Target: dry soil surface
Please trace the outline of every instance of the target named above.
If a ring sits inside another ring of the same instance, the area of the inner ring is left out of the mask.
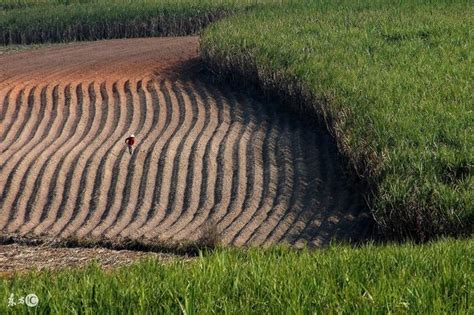
[[[240,91],[210,83],[199,70],[198,37],[115,40],[74,44],[0,56],[0,231],[10,234],[55,237],[102,237],[155,238],[166,241],[197,240],[208,226],[213,226],[223,244],[244,245],[265,245],[284,242],[296,245],[320,246],[334,239],[359,239],[367,233],[368,217],[363,201],[342,170],[335,143],[324,129],[300,121],[293,116],[275,109],[274,105],[259,101]],[[131,133],[136,134],[137,144],[131,156],[123,140]]]

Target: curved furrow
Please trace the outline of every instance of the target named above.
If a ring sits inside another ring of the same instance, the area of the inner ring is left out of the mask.
[[[118,174],[117,180],[115,181],[116,185],[109,194],[115,200],[111,203],[107,203],[106,209],[113,215],[119,212],[118,207],[127,202],[123,198],[128,193],[128,189],[133,189],[129,187],[124,186],[124,179],[129,177],[129,175],[133,169],[132,159],[128,158],[129,154],[124,141],[122,142],[123,150],[120,151],[120,158],[116,160],[114,167],[113,174]],[[131,121],[126,124],[130,126],[128,132],[132,132],[137,135],[137,139],[141,139],[141,131],[145,118],[145,113],[142,108],[140,108],[139,100],[135,92],[139,83],[141,86],[141,81],[132,81],[126,83],[124,91],[125,99],[125,104],[127,108],[127,112],[131,113]],[[104,223],[104,232],[108,226],[105,220]],[[121,140],[125,140],[128,135],[126,133]],[[116,198],[118,203],[114,203]]]
[[[227,212],[232,202],[232,191],[238,189],[233,185],[238,185],[238,178],[234,168],[237,164],[239,137],[245,131],[245,127],[242,122],[241,111],[233,93],[226,98],[227,102],[222,103],[224,113],[229,112],[229,126],[226,130],[226,133],[222,142],[217,151],[217,181],[214,192],[216,201],[212,208],[210,209],[205,221],[196,227],[196,231],[189,231],[187,238],[191,232],[195,234],[189,236],[194,239],[200,236],[199,232],[205,229],[206,225],[216,225],[215,227],[219,232],[221,229],[218,223]]]
[[[0,152],[0,156],[2,159],[0,166],[3,168],[5,163],[4,164],[5,155],[10,156],[9,150],[11,146],[19,135],[24,129],[25,124],[29,119],[31,115],[32,108],[32,104],[28,104],[28,100],[30,92],[36,87],[27,85],[25,87],[19,90],[18,94],[14,94],[15,102],[15,111],[9,125],[4,133],[3,139],[0,139],[3,147]]]
[[[46,87],[35,86],[31,91],[28,100],[28,107],[32,108],[29,119],[28,120],[21,130],[18,131],[18,136],[8,148],[6,152],[9,156],[3,161],[5,166],[11,159],[17,156],[22,157],[25,153],[29,152],[34,148],[36,144],[42,140],[38,135],[39,127],[43,125],[45,120],[45,109],[46,105],[45,98]]]
[[[6,159],[2,169],[8,175],[7,179],[7,183],[4,189],[4,194],[6,203],[3,203],[3,207],[8,210],[8,222],[18,217],[18,199],[22,196],[25,189],[25,183],[27,179],[30,168],[31,159],[35,152],[32,151],[35,145],[43,139],[43,137],[37,136],[35,140],[30,141],[33,133],[37,131],[39,124],[43,119],[36,119],[34,118],[29,121],[36,121],[32,123],[27,122],[24,129],[18,130],[17,134],[21,134],[21,139],[24,141],[18,140],[16,142],[26,142],[26,145],[15,150],[14,146],[10,147],[6,152],[12,155]],[[35,97],[39,92],[35,93],[41,89],[34,87],[30,90],[30,94],[28,97],[28,107],[31,107],[33,113],[29,115],[38,117],[40,112],[43,111],[46,106],[45,98],[36,102],[41,104],[35,104]],[[26,131],[28,127],[33,128],[28,136]]]
[[[120,104],[120,98],[118,90],[118,86],[124,85],[124,81],[116,82],[102,82],[100,86],[100,92],[104,114],[105,119],[102,123],[104,124],[103,131],[96,140],[98,146],[92,157],[90,172],[91,176],[91,181],[87,183],[86,190],[83,199],[84,206],[87,210],[86,213],[81,212],[81,217],[82,221],[75,233],[80,237],[87,235],[98,223],[105,209],[106,203],[106,193],[109,187],[106,183],[110,183],[110,173],[106,174],[111,168],[115,154],[111,152],[117,145],[121,145],[124,140],[122,136],[126,132],[128,127],[125,122],[127,118],[127,107]],[[108,91],[112,91],[110,96]]]
[[[70,178],[74,180],[71,182],[70,189],[63,196],[60,208],[61,210],[55,225],[51,227],[52,233],[64,236],[70,235],[77,227],[72,224],[73,219],[76,215],[83,207],[81,200],[88,184],[87,179],[89,160],[95,149],[100,142],[97,141],[97,136],[102,132],[101,125],[103,129],[104,124],[101,124],[102,120],[102,107],[97,100],[97,95],[94,87],[96,83],[92,82],[84,87],[82,96],[83,100],[84,110],[89,111],[89,118],[86,128],[87,132],[83,137],[79,144],[70,153],[74,158],[71,164]]]
[[[78,176],[76,172],[77,168],[81,166],[78,163],[82,149],[88,144],[87,140],[93,126],[95,113],[95,104],[90,104],[90,100],[87,96],[87,90],[90,82],[82,82],[74,89],[72,106],[77,106],[81,112],[81,118],[74,139],[68,152],[64,155],[59,167],[58,176],[58,180],[60,183],[60,188],[56,190],[57,194],[57,198],[53,198],[52,206],[50,211],[55,214],[54,224],[48,227],[48,233],[51,235],[59,235],[58,225],[64,224],[64,219],[70,210],[71,203],[69,201],[70,195],[78,190],[77,183]]]
[[[347,196],[347,198],[344,198],[344,211],[341,215],[340,219],[335,227],[335,231],[333,231],[334,235],[334,239],[346,241],[358,241],[363,239],[367,232],[368,227],[370,226],[368,220],[368,216],[359,215],[359,210],[361,207],[358,198],[354,198],[354,196]]]
[[[78,155],[90,130],[93,123],[94,113],[88,101],[84,96],[86,94],[85,90],[89,84],[85,82],[79,82],[72,91],[71,104],[72,108],[77,107],[79,114],[79,118],[78,125],[74,126],[75,130],[73,137],[65,143],[67,150],[63,155],[54,173],[53,177],[54,185],[60,186],[54,190],[55,194],[51,201],[50,206],[49,213],[54,213],[55,219],[53,226],[47,226],[49,235],[57,235],[55,227],[61,219],[64,211],[69,204],[68,200],[70,192],[74,189],[76,183],[74,173],[79,157]]]
[[[222,235],[222,241],[225,245],[230,238],[227,235],[227,230],[242,214],[248,201],[249,194],[249,190],[253,189],[254,175],[254,170],[248,165],[255,159],[249,144],[253,141],[254,132],[256,129],[254,119],[253,120],[254,111],[252,106],[241,110],[245,110],[244,126],[245,126],[239,138],[238,144],[234,148],[234,157],[236,154],[237,164],[234,164],[234,170],[237,170],[236,181],[234,185],[232,195],[233,199],[225,215],[218,222],[219,230]],[[243,107],[246,105],[241,98],[238,103]]]
[[[180,171],[178,181],[184,183],[182,190],[183,199],[180,203],[181,210],[173,217],[168,220],[171,222],[165,222],[157,228],[160,235],[160,239],[168,239],[172,237],[177,237],[176,233],[177,227],[185,221],[189,221],[194,216],[200,205],[201,200],[202,172],[202,167],[205,144],[210,138],[213,127],[216,123],[211,123],[210,118],[209,105],[201,86],[194,82],[188,81],[186,88],[186,92],[193,106],[195,113],[196,121],[193,127],[191,135],[187,138],[183,148],[178,149],[184,156],[185,161],[180,166]],[[186,177],[182,170],[186,169]]]
[[[301,223],[296,224],[297,229],[290,229],[284,237],[286,239],[291,243],[299,247],[305,245],[311,241],[312,237],[318,233],[317,228],[313,224],[320,222],[324,204],[322,204],[323,199],[322,190],[325,184],[322,180],[321,171],[322,164],[320,162],[320,156],[321,152],[318,144],[320,143],[321,135],[311,130],[310,130],[303,135],[304,146],[303,150],[305,165],[308,175],[306,195],[303,200],[305,207],[304,211],[298,219]]]
[[[14,105],[10,100],[10,96],[12,92],[13,89],[6,89],[4,90],[0,90],[0,99],[2,106],[0,114],[0,124],[3,126],[6,117],[11,113],[14,111]],[[3,127],[0,131],[0,137],[4,136],[3,135],[3,132],[7,131],[2,129],[4,129]]]
[[[238,232],[232,241],[233,244],[238,245],[243,245],[248,243],[250,238],[253,236],[258,227],[262,226],[273,206],[276,196],[279,180],[279,171],[276,166],[276,150],[275,143],[277,142],[278,130],[279,129],[278,120],[273,118],[268,118],[271,122],[266,124],[265,137],[262,144],[263,181],[262,190],[262,196],[261,201],[255,213]]]
[[[143,174],[140,180],[138,199],[131,221],[124,227],[120,233],[121,236],[128,236],[144,224],[147,218],[147,214],[152,205],[154,192],[157,185],[156,184],[158,168],[158,162],[160,153],[164,142],[163,138],[168,137],[165,132],[171,133],[169,126],[172,115],[171,104],[165,100],[165,96],[159,87],[156,87],[155,81],[149,81],[147,87],[145,95],[147,103],[151,104],[153,108],[153,128],[149,138],[150,144],[146,143],[146,147],[150,147],[146,151],[146,156],[144,159],[144,169]]]
[[[11,211],[13,196],[7,196],[11,194],[15,195],[16,191],[15,188],[19,186],[20,182],[17,177],[22,178],[24,173],[25,159],[25,152],[28,152],[37,141],[36,141],[26,146],[24,150],[20,149],[14,155],[14,148],[10,149],[9,145],[5,143],[5,150],[2,156],[2,161],[1,170],[4,176],[1,176],[0,181],[2,189],[2,198],[0,198],[0,207],[6,206],[6,210]],[[29,97],[29,102],[27,106],[20,100],[24,97],[19,98],[21,99],[17,99],[17,107],[21,106],[27,108],[32,108],[34,107],[39,108],[43,105],[38,106],[34,106],[33,99]],[[16,131],[12,132],[18,135],[24,131],[20,126],[15,126]],[[4,220],[0,219],[0,230],[3,226],[2,223]],[[29,92],[34,93],[35,86]],[[13,188],[14,192],[9,191]],[[23,122],[29,119],[25,118]],[[18,167],[23,165],[23,168]],[[19,125],[19,123],[15,124]]]
[[[164,162],[164,152],[174,134],[182,123],[184,119],[174,98],[171,98],[170,91],[171,82],[166,79],[162,79],[159,84],[159,87],[154,84],[150,86],[150,92],[154,101],[160,106],[160,127],[164,122],[159,135],[153,145],[153,152],[148,152],[145,162],[145,168],[149,170],[148,178],[153,182],[149,183],[142,180],[140,184],[142,192],[145,187],[144,193],[146,197],[140,205],[141,207],[134,221],[128,228],[129,234],[135,237],[144,236],[141,230],[150,219],[155,217],[157,205],[159,201],[163,178],[162,173]]]
[[[308,167],[309,156],[307,156],[308,152],[311,148],[308,144],[308,140],[314,132],[306,132],[306,128],[299,128],[294,132],[293,149],[295,156],[295,170],[299,175],[298,182],[299,186],[295,190],[295,199],[294,204],[291,208],[292,215],[287,217],[284,231],[279,238],[278,242],[283,240],[291,244],[294,244],[297,237],[305,228],[309,220],[318,209],[312,204],[307,202],[309,198],[317,192],[309,190],[313,187],[311,184],[312,179],[315,174],[309,172],[311,171]]]
[[[20,182],[19,178],[22,178],[22,182],[21,186],[23,187],[26,179],[24,174],[29,172],[29,168],[32,161],[37,154],[36,150],[43,140],[44,141],[48,135],[47,133],[43,132],[39,135],[39,131],[43,130],[48,127],[49,120],[44,118],[44,112],[46,107],[49,106],[46,100],[46,87],[41,89],[40,100],[36,101],[39,105],[32,104],[33,107],[39,108],[38,113],[42,117],[36,120],[36,122],[29,135],[25,135],[28,139],[23,142],[27,142],[22,147],[18,148],[16,152],[12,149],[11,153],[9,149],[6,153],[11,154],[9,158],[5,159],[5,163],[3,169],[9,176],[6,180],[10,183],[14,180],[16,183]],[[22,171],[28,168],[24,173],[17,173]],[[22,189],[20,193],[25,192]]]
[[[11,128],[15,129],[15,125],[19,123],[19,119],[24,119],[24,117],[27,107],[20,105],[23,99],[27,85],[25,84],[21,85],[19,84],[11,88],[9,94],[8,103],[12,105],[8,107],[12,109],[6,113],[4,122],[2,122],[2,131],[0,134],[0,143],[4,146],[0,151],[0,157],[2,157],[2,154],[10,143],[10,140],[5,140],[12,138],[12,133],[14,133]],[[0,167],[1,170],[1,164]]]
[[[322,136],[320,148],[321,148],[320,160],[322,165],[322,181],[324,188],[322,193],[323,199],[322,197],[323,212],[321,215],[321,221],[317,233],[313,239],[313,245],[320,246],[328,243],[333,235],[328,232],[328,227],[333,224],[331,216],[334,208],[338,202],[338,197],[334,195],[337,189],[337,183],[334,179],[334,175],[337,170],[334,161],[335,153],[331,149],[331,140],[330,135],[326,134]]]
[[[103,189],[104,197],[106,192],[105,208],[101,215],[99,224],[90,232],[95,237],[100,236],[103,232],[113,221],[118,212],[123,196],[124,182],[129,168],[130,156],[125,143],[125,138],[131,133],[138,133],[138,129],[141,115],[139,108],[134,108],[131,90],[131,86],[137,84],[127,80],[119,94],[120,106],[126,108],[127,118],[125,122],[125,127],[120,140],[114,147],[110,154],[115,156],[113,167],[105,169],[106,178],[110,176],[110,180],[105,180],[108,185],[108,190]]]
[[[113,237],[123,230],[125,226],[129,224],[133,214],[132,210],[138,202],[138,196],[140,187],[136,184],[142,176],[148,176],[143,172],[144,168],[144,161],[146,153],[149,149],[151,141],[150,136],[153,126],[153,122],[155,119],[155,115],[152,104],[147,100],[143,86],[143,81],[139,81],[132,93],[134,106],[140,108],[141,118],[138,129],[140,133],[136,135],[138,142],[131,158],[129,169],[124,186],[124,198],[122,202],[117,216],[114,221],[106,231],[105,235],[109,237]]]
[[[0,229],[3,229],[9,220],[12,218],[13,214],[10,210],[12,206],[15,201],[15,198],[20,191],[25,192],[22,190],[20,190],[20,184],[25,180],[17,180],[16,176],[16,172],[20,172],[24,174],[22,170],[17,168],[16,170],[3,170],[8,176],[6,180],[6,184],[3,188],[2,198],[0,198],[0,207],[1,211],[0,220]],[[73,122],[69,120],[69,125],[73,126]],[[65,90],[69,87],[64,87]],[[57,132],[57,138],[59,135]],[[63,101],[64,103],[64,96]]]
[[[168,211],[169,199],[171,192],[171,187],[173,179],[173,160],[180,138],[183,137],[189,128],[192,117],[189,112],[185,113],[186,109],[181,98],[178,94],[175,86],[177,82],[169,82],[167,79],[161,86],[162,91],[165,96],[165,100],[172,106],[171,113],[179,113],[178,119],[172,119],[171,122],[163,135],[164,140],[160,142],[158,149],[160,153],[156,176],[156,181],[160,184],[155,184],[155,188],[152,199],[152,205],[148,212],[146,222],[136,230],[135,235],[144,235],[152,229],[156,227],[159,223],[166,215]]]
[[[364,209],[362,197],[357,194],[351,193],[350,186],[350,180],[342,169],[341,164],[334,165],[338,168],[339,179],[338,184],[338,191],[341,195],[339,204],[336,208],[337,213],[339,216],[339,220],[333,220],[334,225],[332,230],[327,232],[334,235],[335,238],[348,241],[346,240],[358,241],[364,239],[368,234],[371,225],[369,221],[369,217],[367,213],[362,210]]]
[[[67,207],[74,207],[72,211],[72,215],[59,234],[69,235],[80,226],[79,222],[82,215],[86,215],[89,210],[84,201],[87,194],[89,197],[92,192],[92,187],[93,179],[90,175],[95,173],[99,163],[93,158],[106,139],[113,131],[106,128],[109,113],[108,104],[102,90],[105,86],[105,83],[92,82],[88,87],[88,96],[90,103],[94,108],[93,113],[94,121],[90,131],[82,143],[82,150],[76,157],[76,165],[73,177],[77,179],[76,184],[72,189],[70,200]]]
[[[160,233],[166,228],[169,223],[179,216],[182,210],[185,188],[185,182],[188,170],[189,154],[189,149],[194,140],[191,140],[188,144],[189,135],[193,130],[198,118],[196,104],[192,102],[186,92],[186,87],[187,83],[179,81],[176,82],[180,84],[173,85],[173,92],[175,93],[180,109],[184,116],[183,122],[181,126],[175,134],[164,152],[166,157],[163,175],[168,174],[171,175],[164,178],[170,178],[170,184],[167,202],[168,207],[162,207],[160,213],[164,214],[154,227],[146,233],[148,237],[153,237]],[[182,150],[186,143],[187,144],[186,151]],[[171,169],[170,173],[166,172]]]
[[[222,229],[219,223],[229,210],[234,201],[233,194],[238,188],[238,170],[235,168],[238,163],[238,151],[240,139],[245,130],[246,125],[243,123],[242,110],[234,93],[226,94],[222,103],[224,113],[228,112],[229,125],[217,151],[217,181],[214,190],[215,198],[215,202],[204,222],[197,226],[194,235],[190,237],[195,239],[208,228],[215,228],[219,234]]]
[[[297,133],[302,130],[291,126],[290,129],[290,133],[288,137],[289,142],[286,149],[289,151],[292,157],[293,181],[293,187],[289,203],[287,209],[280,218],[279,222],[272,230],[270,234],[265,241],[266,244],[270,244],[279,242],[283,240],[282,238],[285,233],[292,225],[297,217],[301,212],[303,207],[302,200],[306,190],[307,182],[303,157],[302,159],[301,138]]]
[[[241,230],[252,218],[255,214],[259,206],[262,202],[263,194],[263,187],[264,181],[263,176],[263,154],[262,150],[265,137],[265,132],[268,127],[266,120],[262,119],[262,111],[254,108],[260,105],[254,103],[250,100],[246,98],[244,105],[247,105],[250,114],[255,117],[256,123],[252,129],[253,131],[251,135],[247,150],[248,154],[247,172],[248,176],[248,183],[245,202],[239,215],[235,217],[233,221],[223,232],[222,240],[224,244],[229,244]]]
[[[16,109],[15,103],[10,100],[12,91],[14,89],[5,90],[0,90],[0,100],[1,104],[0,121],[0,139],[4,139],[9,128],[5,127],[6,126],[10,127],[13,122],[12,119],[4,119],[7,117],[12,117]],[[0,141],[0,152],[7,151],[3,147],[3,143],[4,142]],[[0,153],[0,159],[3,159],[2,155]],[[0,165],[0,171],[3,169]]]
[[[22,150],[21,146],[15,153],[15,148],[10,146],[6,143],[2,143],[4,147],[3,155],[1,155],[1,164],[0,169],[5,176],[1,176],[0,181],[2,189],[2,197],[0,201],[0,208],[4,203],[6,198],[12,185],[14,186],[20,182],[16,179],[23,174],[22,173],[18,174],[19,170],[20,171],[24,169],[19,169],[19,165],[24,161],[25,157],[25,152],[28,152],[34,144],[39,141],[39,137],[37,137],[37,141],[27,144]],[[31,103],[25,106],[21,100],[24,97],[20,97],[20,99],[17,99],[15,107],[23,107],[27,108],[29,107],[33,108],[34,107],[39,108],[46,105],[44,103],[38,106],[34,106],[33,102],[30,98]],[[20,128],[18,121],[13,129],[17,129],[14,133],[18,134],[25,130]],[[30,91],[34,92],[35,87]],[[10,205],[7,207],[11,207],[11,203]]]
[[[162,220],[154,230],[149,233],[148,237],[152,237],[159,235],[161,240],[164,238],[163,233],[171,225],[178,220],[182,220],[182,214],[190,209],[188,205],[188,209],[183,209],[185,199],[189,199],[188,203],[199,205],[200,185],[192,186],[192,182],[189,182],[189,176],[192,175],[192,164],[190,164],[190,154],[196,155],[196,149],[194,145],[204,129],[205,113],[205,109],[202,103],[196,100],[196,96],[190,87],[188,82],[184,82],[180,92],[182,96],[184,106],[186,106],[186,116],[190,111],[192,115],[189,128],[184,135],[176,149],[176,153],[174,160],[173,170],[175,171],[173,175],[176,179],[172,188],[172,192],[170,198],[170,214]],[[190,193],[190,189],[195,193]],[[196,210],[190,210],[193,212]]]
[[[222,95],[218,91],[214,90],[208,95],[213,98],[210,101],[211,116],[211,121],[217,120],[217,129],[212,135],[211,139],[206,146],[204,156],[204,162],[201,191],[205,191],[204,196],[204,200],[201,199],[198,210],[190,222],[175,231],[176,238],[185,239],[191,234],[195,235],[199,228],[206,220],[209,216],[211,211],[215,206],[216,200],[220,200],[219,196],[216,197],[216,189],[222,190],[222,177],[221,177],[223,165],[222,160],[218,161],[219,153],[224,147],[222,144],[229,129],[231,124],[231,115],[229,106],[223,104]],[[212,117],[217,117],[217,119],[212,119]]]
[[[275,146],[277,148],[276,153],[276,166],[284,168],[279,170],[281,179],[278,183],[277,192],[275,196],[274,204],[270,212],[263,223],[256,229],[249,242],[255,245],[260,245],[264,243],[269,235],[278,224],[280,220],[288,209],[290,201],[290,197],[294,188],[294,182],[293,157],[289,148],[290,144],[289,137],[289,127],[287,122],[285,121],[280,129]]]
[[[84,110],[82,101],[78,99],[78,91],[82,91],[82,83],[74,83],[73,87],[66,90],[66,102],[65,106],[72,112],[76,114],[74,122],[71,126],[67,125],[64,130],[65,132],[69,131],[67,139],[59,148],[48,162],[48,169],[45,177],[50,178],[49,191],[45,198],[46,202],[43,201],[42,214],[41,219],[47,218],[35,228],[36,234],[47,230],[48,234],[52,234],[49,228],[57,217],[57,213],[60,207],[61,201],[63,197],[63,193],[68,191],[72,180],[70,170],[73,157],[70,153],[78,144],[87,132],[86,125],[89,118],[88,110]]]
[[[329,209],[332,214],[327,218],[326,223],[322,225],[321,230],[322,233],[327,235],[325,240],[325,244],[329,243],[333,239],[341,239],[344,237],[345,231],[341,231],[341,229],[346,228],[346,229],[350,228],[350,221],[354,219],[351,214],[347,213],[347,210],[350,209],[350,204],[352,200],[344,187],[341,187],[341,183],[339,181],[337,187],[338,187],[337,191],[334,191],[335,200],[333,208]],[[343,174],[337,174],[341,176]],[[351,233],[354,235],[356,233]]]
[[[38,94],[38,90],[36,84],[29,89],[28,94],[24,94],[23,103],[21,106],[25,106],[27,109],[25,118],[21,125],[17,125],[16,131],[11,139],[11,142],[5,148],[6,152],[10,155],[15,155],[16,151],[22,148],[24,144],[28,142],[29,138],[30,130],[32,130],[40,118],[39,111],[42,106],[35,105],[37,97],[34,96]]]
[[[240,97],[237,103],[239,108],[236,112],[244,117],[237,116],[237,119],[242,121],[242,128],[239,133],[238,140],[234,143],[233,152],[233,175],[231,195],[231,202],[225,209],[221,209],[222,214],[218,214],[218,218],[216,221],[220,231],[224,231],[242,211],[245,201],[248,183],[247,164],[247,153],[248,145],[254,125],[250,115],[246,113],[242,105],[242,100]]]
[[[66,106],[66,99],[65,95],[69,86],[62,86],[58,84],[53,87],[50,84],[46,102],[51,102],[53,107],[52,116],[54,116],[54,120],[49,129],[44,132],[52,133],[42,145],[42,149],[38,151],[31,168],[31,174],[29,177],[34,180],[33,188],[29,191],[24,191],[25,196],[28,200],[25,213],[25,224],[21,228],[21,233],[27,233],[38,224],[43,208],[47,201],[48,191],[50,187],[51,175],[57,162],[61,157],[57,152],[70,137],[72,135],[62,131],[73,128],[78,117],[70,112],[75,113],[74,108],[71,112],[70,106]]]
[[[225,128],[221,130],[220,137],[216,137],[211,145],[211,149],[209,153],[208,162],[215,165],[216,174],[213,174],[213,170],[209,168],[208,175],[208,182],[214,182],[215,186],[210,188],[209,193],[213,194],[214,203],[205,204],[205,207],[201,214],[197,216],[203,218],[200,220],[196,220],[187,231],[184,231],[184,238],[197,239],[200,235],[201,230],[206,228],[208,224],[216,225],[217,228],[215,215],[219,209],[223,209],[223,216],[231,201],[230,193],[232,189],[233,163],[233,151],[234,145],[237,141],[237,137],[242,125],[234,120],[236,112],[232,110],[228,103],[222,98],[223,102],[221,102],[222,108],[221,112],[223,116],[222,117],[228,121]],[[232,131],[236,131],[234,134]]]
[[[356,209],[363,209],[358,195],[350,193],[350,188],[344,181],[345,177],[344,173],[337,163],[337,155],[336,148],[331,139],[326,135],[318,146],[323,148],[321,157],[317,158],[321,163],[328,168],[326,180],[325,184],[326,190],[321,194],[320,199],[323,203],[325,211],[317,216],[316,215],[308,220],[309,224],[298,236],[300,240],[304,239],[305,242],[310,241],[312,246],[319,246],[328,243],[332,238],[341,239],[349,239],[349,237],[360,237],[360,226],[370,226],[361,222],[368,217],[362,215],[360,218]],[[330,199],[326,196],[332,196]]]
[[[206,150],[218,125],[218,113],[213,106],[210,106],[209,97],[209,91],[198,82],[194,81],[190,82],[192,89],[196,91],[195,100],[199,109],[204,116],[203,127],[193,144],[191,149],[190,166],[190,170],[186,179],[186,191],[185,195],[189,197],[185,199],[183,215],[176,220],[161,234],[161,238],[166,239],[172,238],[176,240],[181,238],[179,231],[195,218],[200,208],[207,206],[208,196],[205,184],[207,177],[203,172],[208,171],[215,172],[215,169],[207,170],[203,168]],[[191,90],[187,94],[192,95]]]
[[[18,123],[18,119],[23,115],[22,113],[27,110],[25,107],[19,106],[19,101],[21,104],[21,99],[24,93],[24,87],[20,85],[17,85],[9,91],[8,96],[6,100],[9,104],[8,109],[5,114],[5,118],[2,122],[2,130],[0,134],[0,142],[3,147],[0,151],[0,158],[3,159],[2,152],[6,151],[7,146],[7,142],[5,140],[9,134],[14,124]],[[1,164],[0,167],[1,170]]]
[[[27,236],[54,236],[147,238],[175,242],[197,240],[215,230],[223,244],[242,245],[267,245],[285,241],[296,246],[321,246],[333,239],[363,238],[365,234],[364,225],[369,227],[365,204],[340,166],[334,142],[326,131],[297,120],[292,116],[252,99],[246,94],[208,83],[198,74],[159,74],[161,68],[148,69],[136,59],[132,62],[124,55],[116,67],[97,63],[97,69],[82,69],[81,65],[91,65],[91,59],[76,57],[75,49],[68,49],[72,62],[63,67],[57,67],[50,55],[41,63],[30,65],[20,60],[11,60],[18,67],[24,64],[25,70],[14,76],[15,66],[7,67],[0,83],[0,231]],[[137,143],[131,156],[124,141],[129,133],[136,133]],[[115,52],[136,54],[142,47],[127,46],[123,52],[121,47]]]
[[[59,127],[61,120],[58,116],[57,107],[57,102],[52,102],[52,97],[54,92],[54,88],[44,87],[41,93],[41,100],[43,111],[48,112],[48,118],[43,120],[37,131],[38,130],[36,137],[38,140],[34,147],[28,146],[28,151],[22,154],[22,158],[14,168],[15,169],[26,169],[20,182],[20,174],[14,176],[20,183],[21,188],[18,192],[11,210],[11,214],[17,216],[19,221],[18,224],[26,222],[33,209],[29,208],[27,203],[29,195],[29,192],[33,192],[39,186],[35,185],[39,169],[38,161],[43,153],[51,144],[54,138],[53,133],[55,130],[53,126]],[[42,130],[41,134],[38,133]]]

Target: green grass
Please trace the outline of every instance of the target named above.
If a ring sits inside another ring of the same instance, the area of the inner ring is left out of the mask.
[[[310,115],[322,117],[333,134],[341,151],[357,174],[368,183],[367,198],[381,232],[386,237],[424,240],[440,235],[472,234],[474,223],[474,179],[472,172],[474,157],[474,107],[473,96],[474,8],[469,1],[434,0],[430,1],[350,0],[285,1],[213,0],[141,0],[137,1],[123,0],[8,0],[2,3],[11,9],[0,11],[0,44],[62,42],[110,38],[194,34],[210,23],[229,15],[236,14],[209,27],[202,37],[202,54],[205,60],[216,72],[229,77],[239,77],[280,95],[291,106]]]
[[[162,263],[151,260],[120,268],[112,272],[103,272],[96,264],[83,269],[31,273],[19,275],[9,280],[0,280],[0,296],[5,297],[0,305],[0,313],[4,314],[11,310],[20,313],[27,313],[27,307],[18,305],[9,309],[6,303],[8,295],[22,296],[32,293],[38,295],[40,302],[36,309],[38,314],[130,314],[134,313],[161,314],[166,313],[205,314],[210,313],[255,314],[364,313],[389,313],[462,314],[472,313],[473,283],[472,240],[446,240],[417,247],[411,244],[380,246],[371,245],[358,248],[334,245],[321,251],[297,251],[284,248],[260,249],[222,249],[187,262]]]
[[[282,1],[274,0],[126,0],[6,0],[0,4],[0,45],[80,41],[113,38],[120,38],[162,36],[179,36],[195,34],[210,23],[230,14],[252,7],[258,7],[264,3],[278,3]]]
[[[273,0],[261,0],[257,1],[253,0],[180,0],[1,0],[0,5],[0,9],[7,10],[19,9],[37,7],[41,7],[49,9],[55,6],[69,6],[73,9],[75,5],[82,4],[102,5],[103,4],[131,4],[152,6],[163,6],[178,5],[182,7],[189,6],[199,7],[210,6],[218,6],[223,5],[227,6],[232,5],[248,5],[254,3],[267,3]],[[274,0],[275,3],[280,1]]]
[[[336,139],[340,150],[358,173],[370,185],[369,203],[383,235],[387,237],[425,239],[442,234],[471,234],[474,223],[474,179],[472,172],[474,157],[474,103],[473,99],[474,59],[474,6],[468,1],[329,1],[321,0],[306,4],[258,9],[223,20],[209,27],[203,34],[201,47],[204,58],[217,73],[256,84],[289,100],[290,106],[297,106],[296,110],[323,116]]]
[[[338,142],[339,148],[359,175],[368,181],[372,190],[368,200],[382,232],[386,237],[425,239],[442,234],[472,234],[474,213],[473,144],[473,50],[474,8],[466,1],[398,1],[316,1],[275,6],[254,6],[257,1],[121,0],[3,0],[0,4],[0,43],[39,43],[126,37],[193,34],[216,19],[238,12],[236,16],[214,24],[202,36],[202,53],[205,60],[218,74],[241,78],[280,95],[299,111],[323,117]],[[0,281],[0,314],[32,312],[25,306],[8,307],[6,301],[11,292],[20,297],[35,292],[41,301],[35,313],[77,314],[176,313],[196,314],[209,313],[305,314],[314,313],[435,313],[464,314],[473,313],[473,244],[471,240],[448,240],[416,246],[412,244],[352,247],[335,245],[319,251],[296,251],[285,248],[255,249],[219,249],[189,262],[161,263],[152,259],[107,273],[95,265],[80,269],[28,273]],[[25,46],[6,46],[5,53]]]
[[[50,7],[58,5],[65,5],[83,3],[89,3],[97,0],[2,0],[0,3],[0,10],[8,10],[25,8],[30,7]]]

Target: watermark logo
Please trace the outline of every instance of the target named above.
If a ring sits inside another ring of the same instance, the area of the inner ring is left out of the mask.
[[[26,296],[25,301],[26,305],[30,307],[34,307],[38,304],[39,300],[37,296],[35,294],[31,293]]]
[[[16,299],[14,293],[11,293],[8,299],[8,307],[12,307],[18,305],[26,304],[29,307],[34,307],[38,305],[39,301],[39,299],[37,295],[33,293],[28,294],[25,298],[25,296],[21,296]]]

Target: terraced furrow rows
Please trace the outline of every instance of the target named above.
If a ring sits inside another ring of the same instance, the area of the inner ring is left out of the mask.
[[[30,84],[1,91],[1,117],[0,228],[7,233],[58,236],[155,237],[165,240],[197,239],[210,224],[214,224],[224,244],[267,244],[285,241],[292,243],[308,242],[319,245],[331,239],[335,234],[357,236],[357,228],[352,227],[353,221],[361,215],[363,207],[356,194],[344,184],[344,176],[337,163],[335,148],[327,134],[294,120],[288,115],[281,114],[245,95],[224,89],[220,90],[196,79],[178,80],[167,78],[144,77],[100,82],[93,81],[53,82],[38,85]],[[130,133],[136,134],[138,143],[132,156],[128,152],[123,140]]]
[[[340,168],[334,143],[326,132],[278,110],[271,104],[262,104],[246,94],[212,84],[192,66],[197,53],[198,38],[155,39],[151,38],[82,44],[70,47],[25,53],[23,59],[12,56],[0,57],[0,229],[1,233],[38,236],[52,236],[156,238],[174,241],[199,239],[210,228],[218,232],[222,243],[240,245],[266,245],[284,241],[299,245],[305,243],[321,246],[333,238],[357,238],[364,235],[367,217],[363,202]],[[128,153],[124,140],[131,132],[137,136],[137,144],[132,155]],[[191,61],[191,70],[185,67]]]

